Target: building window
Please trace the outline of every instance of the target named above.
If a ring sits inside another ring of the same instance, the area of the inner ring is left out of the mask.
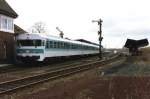
[[[1,22],[0,20],[1,24],[0,22],[1,26],[0,30],[7,32],[12,32],[13,33],[14,32],[14,28],[13,19],[5,16],[1,16],[0,18]]]
[[[12,30],[13,32],[13,21],[10,19],[6,20],[8,21],[8,30]]]
[[[2,18],[2,29],[7,29],[7,19]]]

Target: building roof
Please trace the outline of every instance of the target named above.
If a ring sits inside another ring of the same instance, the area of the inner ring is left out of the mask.
[[[14,31],[16,35],[19,34],[26,33],[28,32],[24,30],[20,27],[15,24],[14,25]]]
[[[137,48],[147,46],[149,43],[147,39],[133,40],[135,39],[127,39],[126,43],[125,43],[124,47],[129,48]]]
[[[4,14],[5,15],[13,18],[17,18],[18,15],[17,14],[9,5],[5,0],[0,0],[0,14]]]

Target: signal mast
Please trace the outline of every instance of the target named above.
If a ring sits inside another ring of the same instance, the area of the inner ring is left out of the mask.
[[[61,31],[57,26],[56,28],[60,33],[59,35],[62,39],[64,35],[63,31]]]

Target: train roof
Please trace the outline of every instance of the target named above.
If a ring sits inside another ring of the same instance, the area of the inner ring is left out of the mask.
[[[99,44],[93,42],[83,39],[76,39],[75,41],[85,42],[86,43],[95,45],[99,46]],[[103,47],[103,46],[102,45],[102,47]]]
[[[17,37],[17,39],[23,39],[21,40],[26,39],[27,39],[27,36],[31,38],[29,39],[40,39],[44,40],[48,39],[60,41],[65,42],[73,43],[77,44],[81,44],[89,46],[97,47],[99,46],[95,45],[83,42],[71,40],[62,38],[56,36],[48,35],[50,34],[40,33],[26,33],[22,34],[19,34]]]

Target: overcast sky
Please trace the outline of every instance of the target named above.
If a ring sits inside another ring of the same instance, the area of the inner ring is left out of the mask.
[[[47,24],[47,30],[49,34],[58,36],[59,32],[56,30],[56,26],[57,26],[63,31],[65,35],[63,36],[73,39],[77,39],[82,38],[93,42],[97,42],[98,44],[98,37],[97,32],[99,28],[97,24],[98,23],[92,23],[92,20],[97,20],[101,18],[103,21],[102,34],[104,38],[102,43],[104,47],[108,48],[112,48],[121,47],[123,46],[127,38],[135,39],[139,39],[148,38],[150,41],[150,11],[149,13],[150,5],[149,7],[150,1],[148,0],[6,0],[18,14],[20,16],[15,20],[15,24],[19,25],[21,27],[26,30],[29,30],[32,25],[36,22],[41,21]]]

